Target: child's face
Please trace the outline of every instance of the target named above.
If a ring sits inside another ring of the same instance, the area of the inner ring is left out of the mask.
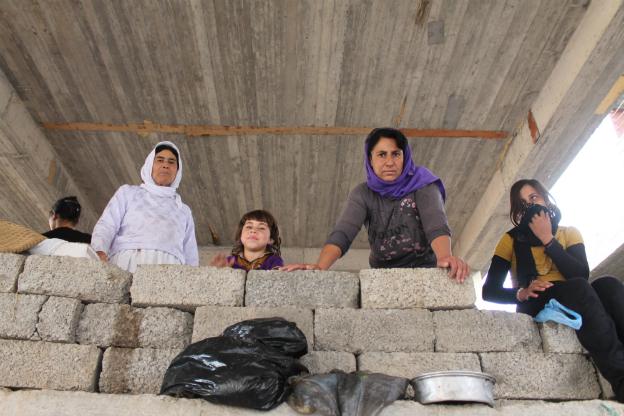
[[[245,249],[257,251],[265,249],[267,245],[274,243],[270,236],[270,228],[266,222],[253,220],[247,220],[243,226],[240,239],[242,244]]]

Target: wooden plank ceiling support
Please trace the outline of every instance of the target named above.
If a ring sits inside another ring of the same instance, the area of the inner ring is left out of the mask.
[[[158,124],[149,122],[124,124],[90,123],[77,122],[73,123],[57,123],[43,122],[43,128],[50,130],[73,131],[110,132],[129,132],[143,135],[151,133],[180,134],[192,137],[199,136],[223,136],[256,135],[355,135],[362,136],[366,135],[371,131],[371,127],[325,127],[307,126],[285,127],[230,126],[224,125],[172,125]],[[508,137],[508,132],[504,131],[476,130],[415,129],[411,128],[402,128],[401,131],[408,137],[434,137],[457,138],[475,138],[500,140]]]

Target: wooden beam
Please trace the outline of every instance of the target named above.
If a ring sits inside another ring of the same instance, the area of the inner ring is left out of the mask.
[[[48,130],[67,131],[116,132],[129,132],[143,135],[151,133],[180,134],[192,137],[201,136],[224,136],[257,135],[348,135],[366,136],[373,128],[368,127],[326,127],[308,126],[286,127],[231,126],[223,125],[169,125],[147,122],[141,123],[118,124],[98,123],[57,123],[43,122],[43,127]],[[401,131],[408,137],[436,137],[459,138],[504,139],[509,135],[507,131],[474,130],[417,129],[413,128],[402,128]]]

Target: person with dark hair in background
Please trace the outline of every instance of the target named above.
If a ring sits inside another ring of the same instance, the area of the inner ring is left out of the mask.
[[[69,242],[73,242],[90,244],[91,240],[91,234],[84,233],[77,230],[75,228],[79,221],[81,213],[81,207],[76,196],[67,196],[56,201],[51,210],[49,216],[49,223],[50,231],[43,233],[44,237],[61,239]]]
[[[540,182],[534,179],[521,179],[512,185],[510,192],[510,218],[514,227],[502,236],[495,250],[482,291],[483,299],[494,303],[517,304],[516,311],[535,317],[553,299],[561,305],[580,315],[582,322],[576,333],[579,342],[589,353],[601,373],[610,383],[618,401],[624,402],[624,286],[616,277],[604,276],[588,282],[589,268],[582,236],[576,228],[568,226],[559,226],[561,212],[553,202],[550,194]],[[503,285],[509,271],[513,287],[506,289]]]
[[[371,131],[365,141],[364,162],[368,180],[354,188],[349,195],[344,209],[320,254],[316,264],[287,264],[282,270],[289,271],[303,269],[328,269],[335,261],[346,253],[362,226],[366,226],[371,250],[369,261],[371,268],[401,268],[434,267],[450,268],[449,276],[460,282],[464,282],[469,270],[467,264],[460,258],[451,253],[451,233],[444,208],[445,190],[441,180],[427,169],[413,162],[408,141],[401,131],[393,128],[378,128]]]

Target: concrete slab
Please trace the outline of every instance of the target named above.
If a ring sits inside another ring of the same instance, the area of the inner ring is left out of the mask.
[[[30,339],[34,336],[37,339],[36,328],[39,313],[48,296],[34,295],[25,295],[13,293],[0,293],[0,338],[21,339]]]
[[[18,274],[21,273],[25,260],[25,256],[8,253],[0,253],[0,292],[15,292],[17,287]]]
[[[105,351],[99,385],[100,391],[104,393],[114,393],[119,394],[124,393],[137,394],[150,393],[157,394],[160,390],[162,380],[168,366],[181,349],[153,349],[149,348],[131,349],[111,347]]]
[[[332,307],[342,307],[353,308],[358,306],[359,288],[359,281],[356,274],[345,272],[319,271],[299,271],[291,272],[269,271],[252,271],[248,273],[245,297],[245,306],[263,306],[267,307],[292,306],[303,308]]]
[[[403,353],[399,352],[393,353],[369,352],[357,356],[358,370],[383,373],[389,375],[411,379],[423,373],[439,371],[460,370],[481,371],[480,361],[477,354],[469,353],[433,353],[429,352],[415,353]]]
[[[537,326],[529,315],[497,311],[476,310],[447,311],[437,311],[433,313],[436,338],[436,352],[475,352],[498,351],[517,351],[521,350],[534,351],[541,351],[541,341]]]
[[[76,299],[56,297],[51,296],[44,304],[39,315],[39,320],[37,324],[37,331],[41,339],[45,341],[74,343],[75,339],[76,329],[83,309],[83,305],[80,301]]]
[[[337,369],[346,372],[352,372],[357,370],[356,359],[352,353],[331,351],[313,351],[300,358],[300,362],[307,367],[311,374],[318,374],[327,373],[332,370]]]
[[[573,354],[546,354],[523,352],[495,352],[479,354],[483,371],[496,377],[495,398],[526,399],[568,400],[581,400],[598,398],[601,392],[594,369],[588,358],[583,355]]]
[[[388,352],[411,352],[428,351],[433,352],[434,344],[434,334],[432,313],[426,310],[362,309],[323,309],[316,309],[314,326],[315,336],[315,350],[342,351],[356,353],[375,351]]]
[[[409,308],[444,309],[462,309],[473,308],[476,297],[472,277],[468,278],[462,285],[448,277],[448,273],[445,269],[429,268],[418,268],[416,269],[371,269],[361,270],[359,274],[361,287],[362,308],[395,308],[400,309]]]
[[[579,354],[586,353],[586,351],[579,342],[575,330],[567,326],[552,322],[547,322],[538,324],[540,334],[542,341],[543,351],[547,353],[568,353]]]
[[[146,348],[175,349],[182,349],[191,343],[191,337],[193,329],[193,317],[190,313],[170,308],[147,308],[137,310],[141,317],[138,335],[138,346]]]
[[[134,275],[131,290],[132,302],[134,306],[165,306],[193,312],[196,307],[206,305],[231,306],[242,306],[245,287],[245,271],[226,268],[198,267],[179,265],[140,265]]]
[[[60,256],[47,256],[31,255],[26,260],[23,273],[20,274],[18,282],[18,293],[50,295],[75,298],[88,302],[123,303],[127,302],[130,283],[132,278],[131,274],[111,264],[89,259]]]
[[[0,385],[13,388],[29,388],[94,391],[101,352],[97,347],[71,344],[10,340],[0,340]]]
[[[250,319],[276,317],[281,317],[295,323],[300,330],[304,333],[308,341],[309,350],[312,349],[314,339],[313,320],[313,311],[310,309],[303,309],[291,307],[279,307],[275,308],[263,307],[231,307],[203,306],[196,309],[194,320],[192,342],[196,342],[209,337],[213,337],[221,335],[225,329],[229,326],[242,321]]]

